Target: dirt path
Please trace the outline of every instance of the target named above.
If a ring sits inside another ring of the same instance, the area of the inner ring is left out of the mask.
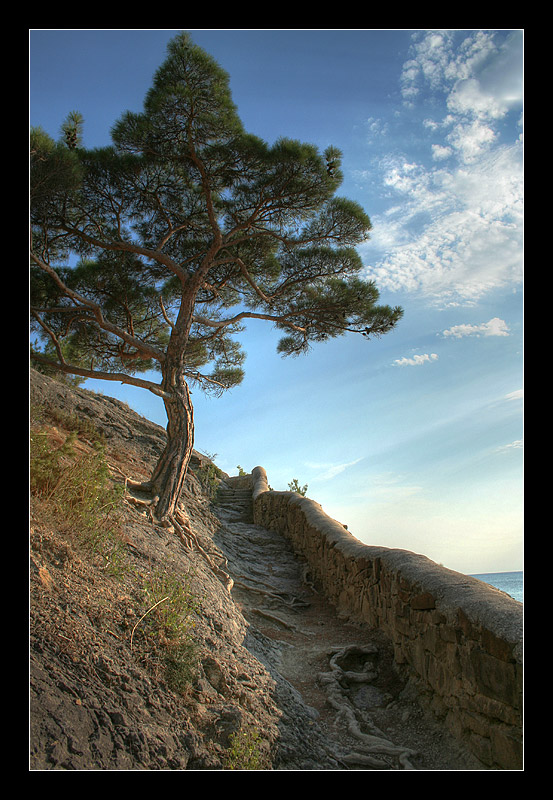
[[[251,500],[248,493],[227,491],[221,495],[217,513],[222,525],[214,540],[228,560],[228,570],[234,582],[232,596],[250,625],[274,645],[279,672],[298,692],[324,734],[328,750],[345,769],[395,769],[440,770],[473,769],[474,765],[467,763],[456,742],[429,718],[401,683],[394,668],[391,647],[379,632],[340,618],[332,607],[304,579],[306,565],[293,552],[283,536],[254,525],[251,516]]]

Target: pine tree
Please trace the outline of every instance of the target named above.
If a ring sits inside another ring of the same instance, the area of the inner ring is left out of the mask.
[[[126,112],[114,127],[111,146],[87,151],[82,145],[82,117],[73,111],[62,127],[63,138],[57,144],[39,129],[31,132],[31,311],[33,328],[40,342],[31,353],[36,363],[84,378],[93,377],[141,386],[163,398],[167,414],[167,444],[148,485],[159,497],[156,512],[160,520],[174,513],[193,447],[193,409],[188,386],[195,384],[208,391],[223,392],[242,381],[244,355],[236,337],[246,319],[263,319],[283,332],[277,349],[285,356],[306,353],[312,344],[349,332],[378,337],[391,330],[402,316],[402,309],[378,305],[379,293],[374,283],[361,278],[362,263],[355,247],[368,238],[371,223],[361,206],[335,194],[342,180],[340,151],[333,147],[321,154],[313,145],[282,138],[271,146],[244,130],[230,93],[228,74],[184,32],[170,42],[166,59],[156,73],[141,113]],[[159,383],[141,376],[154,370],[160,374]],[[77,259],[76,266],[67,266],[70,256]]]

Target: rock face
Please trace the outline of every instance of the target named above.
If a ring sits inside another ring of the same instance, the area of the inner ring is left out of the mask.
[[[31,497],[30,556],[30,770],[217,770],[479,769],[483,767],[425,712],[396,669],[391,641],[371,626],[344,618],[311,584],[306,563],[281,533],[252,522],[251,479],[218,475],[218,496],[213,495],[212,464],[195,452],[182,497],[181,519],[187,519],[186,531],[153,524],[146,502],[127,488],[117,518],[122,556],[116,571],[97,553],[84,546],[78,524],[64,524],[40,498]],[[57,443],[79,424],[76,451],[85,455],[93,450],[91,431],[102,436],[113,482],[147,479],[164,444],[165,432],[118,401],[63,385],[32,371],[30,389],[32,428],[40,427]],[[180,586],[195,600],[187,620],[192,651],[190,675],[184,684],[172,680],[168,646],[152,623],[157,613],[147,589],[155,580]]]

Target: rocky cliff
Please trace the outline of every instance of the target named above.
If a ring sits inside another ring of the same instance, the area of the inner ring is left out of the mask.
[[[121,491],[111,515],[109,540],[55,507],[56,490],[30,494],[30,770],[454,770],[483,768],[429,716],[396,671],[391,644],[378,630],[340,616],[311,582],[306,563],[280,533],[253,524],[249,479],[228,478],[200,453],[195,453],[182,498],[179,528],[154,525],[147,502],[128,481],[146,480],[164,443],[164,430],[112,398],[65,386],[37,373],[30,372],[31,435],[60,453],[68,437],[73,437],[62,464],[74,478],[82,460],[94,458],[100,444],[110,483]]]

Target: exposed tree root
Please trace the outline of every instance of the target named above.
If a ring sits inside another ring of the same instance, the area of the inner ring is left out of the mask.
[[[263,609],[257,608],[251,608],[251,612],[263,617],[264,618],[281,626],[284,628],[303,635],[307,636],[311,635],[311,634],[301,630],[291,623],[274,614],[272,614]]]
[[[218,558],[226,565],[226,558],[218,553],[214,556],[208,553],[199,542],[197,536],[193,531],[189,519],[181,507],[175,511],[169,518],[175,531],[185,546],[196,549],[203,557],[213,572],[225,586],[229,594],[234,584],[234,582],[229,573],[216,563],[214,558]]]
[[[415,769],[409,760],[416,752],[408,748],[394,745],[364,714],[361,724],[355,710],[345,693],[347,684],[369,684],[377,677],[377,673],[370,663],[370,657],[378,653],[375,647],[369,646],[364,648],[353,645],[334,652],[330,659],[330,672],[319,673],[319,683],[325,690],[328,702],[337,712],[336,722],[344,724],[348,732],[359,744],[359,752],[353,752],[342,758],[345,763],[363,765],[377,769],[391,769],[390,764],[385,758],[389,757],[395,761],[400,769]],[[357,657],[362,666],[359,671],[343,669],[339,662],[346,663],[351,656]]]
[[[154,512],[159,496],[148,494],[151,489],[151,484],[136,482],[126,478],[125,483],[125,500],[135,506],[143,508],[147,511],[152,521],[165,527],[170,528],[176,533],[186,549],[195,549],[201,554],[215,575],[219,578],[230,593],[233,585],[233,581],[228,572],[215,562],[215,558],[219,558],[226,566],[226,558],[221,554],[211,555],[203,548],[191,527],[190,521],[182,506],[176,509],[174,513],[170,515],[165,519],[160,521],[154,519]]]
[[[130,504],[145,509],[152,522],[154,522],[154,513],[155,507],[159,499],[157,495],[151,494],[151,487],[147,484],[134,481],[125,477],[125,492],[124,499]]]
[[[258,586],[252,585],[252,579],[247,579],[243,576],[235,576],[234,581],[235,585],[247,591],[261,595],[267,601],[269,605],[279,605],[296,614],[302,608],[309,607],[309,602],[301,599],[294,595],[286,593],[277,592],[270,588],[262,588],[268,585],[258,581]]]

